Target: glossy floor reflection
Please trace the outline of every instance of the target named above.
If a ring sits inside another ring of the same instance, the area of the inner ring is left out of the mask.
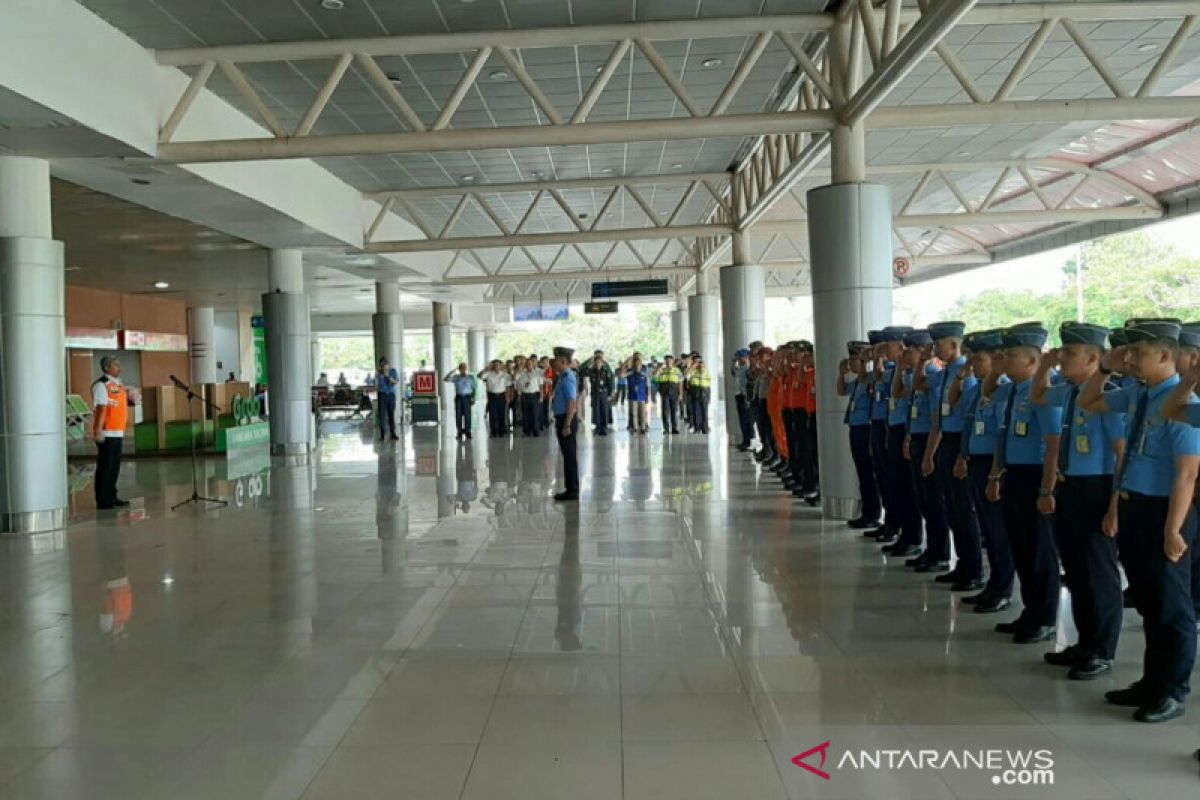
[[[1135,617],[1128,620],[1115,677],[1092,684],[1072,684],[1040,662],[1041,649],[1011,645],[990,631],[994,617],[969,614],[946,590],[881,559],[875,546],[786,496],[718,436],[581,438],[584,500],[573,508],[552,504],[557,456],[553,439],[477,440],[461,445],[429,428],[409,429],[399,447],[372,442],[369,431],[347,426],[328,435],[313,466],[206,463],[206,487],[231,501],[229,508],[166,510],[191,492],[187,460],[128,461],[120,490],[135,502],[132,512],[98,517],[88,509],[86,470],[79,471],[74,521],[66,534],[0,543],[0,798],[420,798],[795,798],[1196,797],[1200,779],[1190,752],[1200,745],[1200,711],[1167,726],[1141,727],[1101,701],[1102,693],[1136,675],[1142,637]],[[1003,786],[985,769],[839,769],[847,750],[1042,750],[1054,756],[1054,786]],[[792,763],[793,756],[829,741],[826,779]]]

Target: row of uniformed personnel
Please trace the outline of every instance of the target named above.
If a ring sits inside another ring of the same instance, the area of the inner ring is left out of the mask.
[[[1194,393],[1200,376],[1200,324],[1166,319],[1133,319],[1117,330],[1084,323],[1063,322],[1060,348],[1043,352],[1049,333],[1038,321],[967,334],[961,322],[939,322],[923,330],[895,326],[868,333],[868,340],[851,342],[838,376],[838,391],[848,398],[846,420],[862,498],[862,515],[849,523],[885,545],[883,551],[958,591],[975,593],[962,599],[980,613],[998,612],[1010,606],[1015,576],[1020,578],[1022,610],[1016,619],[995,626],[1020,644],[1055,640],[1061,581],[1069,591],[1078,642],[1043,657],[1075,680],[1096,679],[1111,671],[1123,617],[1121,568],[1146,632],[1143,677],[1127,688],[1106,692],[1108,702],[1134,708],[1137,721],[1160,722],[1182,715],[1195,659],[1200,590],[1195,486],[1200,465],[1200,402]]]

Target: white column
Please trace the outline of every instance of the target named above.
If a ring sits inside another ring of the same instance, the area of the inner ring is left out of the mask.
[[[714,294],[697,294],[688,298],[688,310],[690,341],[690,351],[699,352],[712,376],[712,383],[710,395],[710,413],[721,397],[722,367],[719,298]]]
[[[497,357],[497,334],[493,331],[487,331],[484,335],[484,360],[489,363]]]
[[[65,524],[67,502],[65,421],[60,397],[65,393],[64,246],[52,238],[49,166],[44,160],[19,157],[0,157],[0,410],[0,533],[29,533],[59,529]],[[43,402],[30,387],[37,387],[55,402]]]
[[[271,447],[273,453],[306,458],[315,441],[315,422],[311,411],[312,363],[309,301],[305,292],[301,250],[283,249],[270,251],[268,283],[268,292],[262,296],[267,354],[267,374]]]
[[[390,281],[376,282],[376,312],[372,317],[375,354],[375,363],[372,368],[377,368],[379,358],[387,358],[389,363],[402,377],[404,369],[403,339],[404,335],[398,282]]]
[[[684,352],[690,352],[691,348],[691,336],[690,338],[687,298],[679,297],[677,301],[677,308],[671,312],[671,341],[672,355],[677,357]],[[660,356],[663,354],[655,354]]]
[[[481,329],[469,329],[466,334],[467,342],[468,363],[470,371],[475,372],[483,370],[490,361],[486,355],[485,331]]]
[[[724,360],[720,367],[721,374],[727,379],[731,377],[730,364],[736,351],[747,347],[750,342],[763,340],[765,324],[765,271],[762,266],[744,263],[746,257],[742,232],[734,232],[733,237],[733,264],[720,269],[720,279],[722,334]],[[730,383],[725,392],[725,414],[727,435],[732,443],[741,443],[734,386]]]
[[[310,342],[311,366],[311,374],[315,383],[321,373],[321,343],[318,335],[314,332],[311,337]]]
[[[835,381],[837,366],[844,354],[847,341],[864,338],[866,331],[890,325],[892,304],[892,237],[890,191],[886,186],[861,182],[865,171],[861,128],[836,130],[833,139],[833,184],[808,191],[809,230],[816,357],[820,476],[824,513],[835,518],[851,518],[856,514],[859,502],[856,478],[843,423],[844,401],[836,395]]]
[[[453,388],[441,381],[456,365],[453,362],[452,326],[451,328],[452,308],[449,303],[433,302],[433,320],[432,339],[434,355],[434,366],[439,384],[439,390],[441,417],[440,421],[443,430],[450,430],[453,426]]]
[[[211,384],[217,382],[216,363],[214,311],[212,307],[194,307],[187,311],[191,378],[192,384]]]

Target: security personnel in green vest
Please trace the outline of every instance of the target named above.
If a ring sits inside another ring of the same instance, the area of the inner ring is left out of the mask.
[[[692,354],[692,364],[687,374],[688,390],[689,418],[693,432],[709,434],[708,411],[712,382],[712,377],[711,373],[704,364],[702,357],[697,353]]]
[[[678,411],[683,374],[674,364],[674,358],[668,354],[664,358],[664,363],[657,373],[657,385],[661,400],[661,411],[664,435],[679,433],[678,426]]]

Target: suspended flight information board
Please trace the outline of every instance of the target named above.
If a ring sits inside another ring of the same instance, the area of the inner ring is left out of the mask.
[[[655,279],[591,283],[591,299],[596,300],[607,300],[643,296],[668,295],[668,281],[664,279]]]

